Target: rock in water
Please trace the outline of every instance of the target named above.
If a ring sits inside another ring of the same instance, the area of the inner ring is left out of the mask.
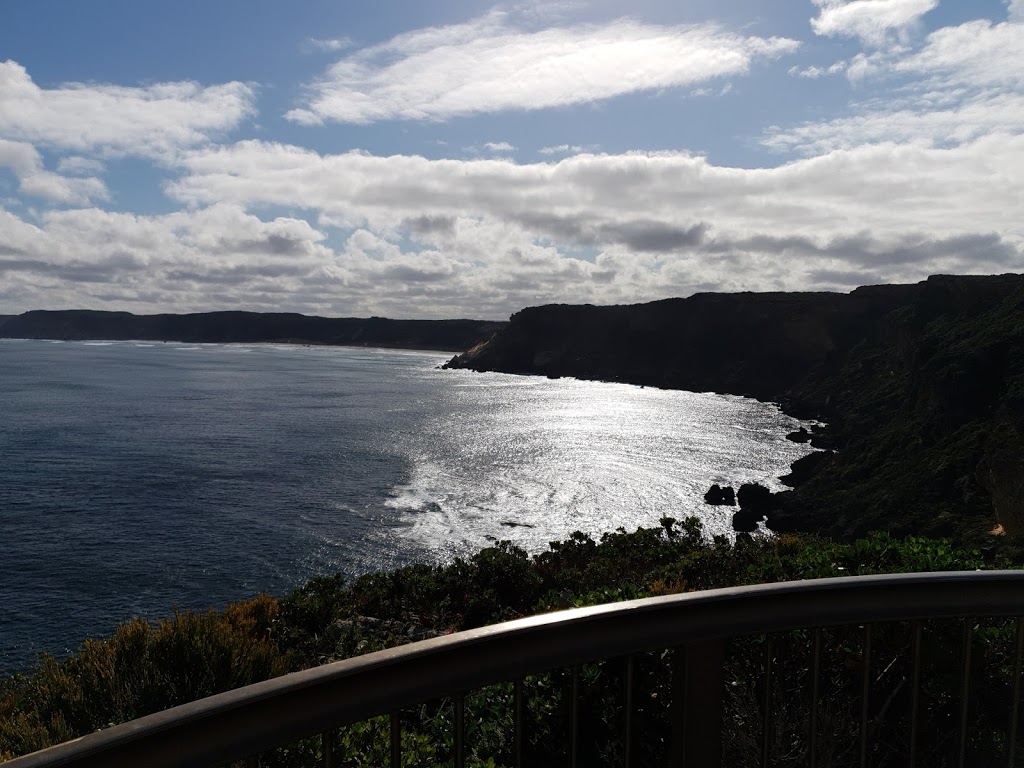
[[[703,497],[708,504],[715,505],[721,505],[734,506],[736,503],[735,490],[730,486],[721,487],[717,484],[713,484]]]

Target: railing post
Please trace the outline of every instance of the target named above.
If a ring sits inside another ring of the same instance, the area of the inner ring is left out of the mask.
[[[324,731],[321,735],[321,742],[322,764],[323,768],[334,768],[334,754],[333,750],[334,744],[334,731]]]
[[[464,696],[460,695],[455,698],[455,723],[454,758],[455,768],[464,768],[465,762],[465,701]]]
[[[723,683],[724,639],[713,639],[692,643],[674,652],[673,665],[672,732],[671,765],[677,768],[720,768],[722,760]]]
[[[390,762],[391,768],[401,768],[401,727],[399,715],[396,711],[390,714],[390,723],[389,727],[390,739]]]

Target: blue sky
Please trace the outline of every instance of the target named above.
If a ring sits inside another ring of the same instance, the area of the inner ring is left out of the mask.
[[[526,305],[553,302],[623,303],[716,290],[846,290],[867,283],[916,281],[934,273],[1019,272],[1024,250],[1024,0],[695,0],[691,2],[616,2],[450,3],[229,0],[172,3],[33,1],[0,9],[0,313],[68,306],[150,312],[232,309],[404,317],[504,317]]]

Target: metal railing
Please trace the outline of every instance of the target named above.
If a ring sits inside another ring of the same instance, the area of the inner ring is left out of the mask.
[[[322,762],[331,766],[334,728],[382,715],[391,715],[391,764],[400,765],[399,711],[446,696],[455,698],[454,764],[463,765],[465,720],[462,697],[466,692],[500,682],[513,682],[516,761],[521,761],[522,680],[525,676],[599,660],[626,657],[625,764],[633,734],[633,654],[656,649],[686,648],[674,667],[671,764],[719,766],[722,753],[723,650],[727,638],[767,633],[763,706],[767,713],[771,705],[772,633],[813,629],[810,763],[815,761],[822,627],[863,626],[862,653],[864,696],[860,727],[860,763],[866,764],[868,734],[867,707],[873,626],[885,622],[913,622],[911,764],[915,759],[922,620],[1024,615],[1024,571],[989,571],[849,577],[769,584],[673,595],[551,613],[448,635],[313,668],[210,697],[135,720],[10,761],[10,768],[147,766],[157,768],[211,765],[245,758],[298,739],[323,734]],[[1012,666],[1012,704],[1007,714],[1009,763],[1013,764],[1017,736],[1024,627],[1017,619]],[[965,622],[959,727],[961,765],[967,738],[967,701],[971,662],[971,622]],[[572,698],[573,763],[577,736],[576,696]],[[765,728],[762,762],[767,765],[770,750]]]

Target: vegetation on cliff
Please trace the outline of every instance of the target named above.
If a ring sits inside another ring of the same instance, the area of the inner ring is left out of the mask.
[[[489,341],[450,361],[452,367],[614,380],[674,388],[742,394],[780,403],[796,416],[823,418],[829,425],[816,433],[813,444],[836,452],[805,466],[795,490],[777,495],[768,524],[777,531],[813,531],[851,539],[872,530],[960,537],[979,545],[996,525],[1011,536],[1024,531],[1024,275],[996,276],[936,276],[916,285],[864,287],[847,294],[704,294],[629,307],[550,306],[525,309]]]
[[[989,558],[945,540],[875,534],[847,544],[810,536],[786,535],[732,545],[724,539],[706,540],[696,519],[663,519],[659,528],[607,533],[598,542],[580,532],[533,557],[505,541],[445,566],[417,565],[346,581],[338,575],[315,579],[280,601],[263,596],[218,613],[181,613],[154,626],[140,620],[123,625],[107,640],[90,641],[65,661],[43,656],[34,669],[0,684],[0,755],[16,755],[180,703],[298,669],[436,635],[561,608],[731,585],[865,573],[970,569],[1006,565],[1017,559]],[[603,764],[619,758],[621,664],[614,661],[582,668],[587,729],[585,764]],[[527,765],[552,764],[564,756],[568,711],[566,672],[558,671],[529,678],[526,687],[529,711]],[[728,748],[735,765],[758,753],[756,732],[741,719],[756,717],[758,679],[763,639],[737,639],[730,651],[732,727]],[[853,670],[860,653],[856,628],[830,633],[830,715],[836,719],[836,765],[855,754],[854,714],[860,682]],[[467,702],[473,765],[511,764],[510,686],[497,686],[474,693]],[[667,735],[668,656],[654,652],[638,659],[639,690],[646,691],[637,706],[638,764],[649,764],[661,755]],[[978,751],[999,751],[1002,740],[989,726],[1005,714],[1005,663],[1013,633],[998,623],[977,631],[976,659],[990,659],[992,669],[978,675],[975,685],[988,692],[990,702],[975,713],[979,723]],[[451,758],[451,702],[436,702],[403,715],[408,765],[443,765]],[[798,689],[806,689],[806,665],[794,662],[779,682],[780,745],[777,764],[787,765],[801,739]],[[374,721],[340,730],[336,745],[341,765],[385,764],[387,740],[383,725]],[[961,635],[959,627],[932,629],[936,669],[927,734],[947,728],[953,706],[938,672]],[[311,762],[319,746],[314,739],[266,755],[263,765],[299,765]],[[906,633],[895,629],[877,634],[874,651],[880,660],[905,654]],[[897,666],[879,676],[879,699],[904,697]],[[808,651],[809,633],[789,633],[783,641],[792,660]],[[950,747],[936,735],[934,755]]]

